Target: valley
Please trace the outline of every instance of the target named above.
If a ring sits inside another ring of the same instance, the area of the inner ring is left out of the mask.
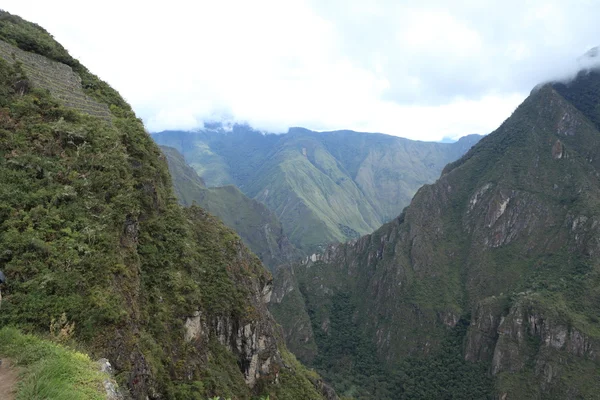
[[[281,222],[284,232],[294,246],[305,255],[324,249],[329,243],[345,241],[371,232],[400,213],[420,186],[434,181],[447,163],[456,160],[482,137],[478,135],[467,136],[454,143],[420,142],[386,135],[343,131],[319,133],[296,127],[285,134],[265,134],[242,125],[234,125],[230,132],[221,128],[192,132],[160,132],[152,135],[158,144],[176,148],[209,186],[235,185],[246,195],[266,205]]]
[[[43,27],[0,9],[0,270],[6,279],[0,286],[0,381],[14,399],[201,400],[413,400],[421,399],[558,400],[600,399],[600,63],[596,47],[577,59],[577,72],[538,82],[515,110],[490,133],[439,142],[408,139],[382,133],[336,130],[340,115],[357,126],[383,126],[393,120],[388,111],[406,112],[393,134],[440,126],[448,133],[465,103],[474,110],[466,116],[478,121],[498,110],[478,108],[476,88],[486,82],[488,71],[472,75],[467,85],[448,59],[448,74],[431,80],[440,92],[433,94],[417,75],[406,78],[399,93],[381,54],[371,54],[362,66],[337,61],[332,73],[323,63],[348,48],[339,44],[319,54],[302,45],[313,32],[308,28],[295,42],[282,41],[286,74],[276,75],[279,63],[269,63],[274,29],[268,24],[252,26],[263,33],[268,53],[239,53],[225,68],[211,52],[202,53],[202,63],[215,63],[207,84],[200,72],[185,82],[187,66],[178,59],[169,59],[169,76],[159,74],[141,88],[121,81],[126,98],[82,64]],[[242,100],[250,99],[258,116],[265,98],[272,99],[265,76],[297,95],[297,86],[311,93],[309,102],[284,96],[269,103],[273,120],[240,117]],[[185,85],[197,85],[223,107],[220,114],[208,108],[197,91],[180,93]],[[280,126],[278,118],[311,122],[313,127],[264,130],[264,126]],[[168,81],[161,106],[140,100]],[[316,36],[326,42],[327,32],[341,28],[312,21]],[[229,47],[255,33],[235,27]],[[427,101],[406,104],[411,84]],[[312,73],[325,71],[314,87],[305,82]],[[376,8],[361,11],[359,22],[379,13]],[[240,67],[250,69],[257,81],[247,82]],[[234,93],[238,100],[225,105],[225,92]],[[164,62],[154,53],[149,70]],[[228,73],[226,81],[216,79],[222,69]],[[454,90],[446,104],[442,90]],[[135,38],[143,44],[148,31]],[[127,55],[115,52],[115,63]],[[461,127],[488,126],[465,122]],[[307,116],[294,117],[299,107]],[[351,86],[361,76],[363,86]],[[306,57],[295,59],[298,48]]]

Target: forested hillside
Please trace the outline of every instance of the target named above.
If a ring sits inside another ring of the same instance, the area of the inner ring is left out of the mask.
[[[316,374],[307,371],[286,351],[277,327],[266,308],[271,292],[271,275],[234,232],[199,207],[181,208],[177,203],[164,157],[123,98],[79,63],[42,28],[3,11],[0,15],[0,222],[0,268],[8,276],[0,316],[0,326],[10,325],[43,336],[51,328],[67,334],[67,339],[96,358],[107,357],[114,366],[117,380],[133,399],[203,399],[217,395],[247,400],[258,395],[270,395],[272,399],[322,398],[327,390]]]

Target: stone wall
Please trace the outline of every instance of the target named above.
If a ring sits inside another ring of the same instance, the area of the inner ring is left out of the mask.
[[[16,47],[6,42],[0,40],[0,58],[12,63],[19,61],[31,84],[35,87],[46,89],[50,91],[50,94],[66,106],[77,110],[86,114],[99,117],[109,121],[111,120],[111,114],[107,105],[99,102],[84,93],[82,88],[81,79],[69,66],[49,59],[43,56],[23,51]]]

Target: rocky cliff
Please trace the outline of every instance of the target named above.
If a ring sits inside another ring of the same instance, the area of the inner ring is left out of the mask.
[[[439,377],[448,372],[442,361],[449,335],[463,325],[467,326],[456,348],[464,362],[480,365],[482,383],[487,375],[494,378],[494,387],[487,392],[503,399],[536,398],[598,398],[600,365],[596,354],[600,332],[600,268],[596,255],[600,249],[598,214],[600,194],[600,128],[597,109],[600,102],[600,72],[582,72],[574,82],[542,85],[495,131],[477,144],[459,160],[448,165],[436,183],[422,187],[404,213],[372,234],[341,245],[330,246],[324,253],[314,255],[276,280],[273,312],[282,323],[291,348],[304,348],[296,354],[315,365],[341,389],[340,376],[332,372],[342,364],[329,365],[319,361],[319,354],[328,352],[333,339],[344,332],[332,332],[333,320],[340,317],[339,293],[349,294],[351,324],[364,340],[375,345],[379,360],[387,365],[387,371],[400,371],[399,385],[389,398],[421,398],[458,395],[447,386],[457,383],[449,380],[427,395],[411,390],[413,379],[424,379],[432,369]],[[292,304],[297,314],[310,319],[312,332],[297,330],[288,322],[301,317],[289,317]],[[417,358],[425,365],[415,377],[407,366]],[[353,369],[343,376],[359,381],[360,371]],[[456,368],[468,368],[450,357]]]
[[[133,399],[187,399],[220,396],[243,399],[264,394],[279,399],[335,397],[317,375],[303,368],[287,350],[266,305],[271,294],[271,275],[230,229],[198,207],[181,208],[175,200],[165,159],[127,103],[116,92],[75,60],[42,28],[3,11],[0,15],[0,182],[0,267],[8,277],[0,319],[0,325],[14,325],[31,332],[59,331],[97,358],[106,357],[115,369],[117,379]]]

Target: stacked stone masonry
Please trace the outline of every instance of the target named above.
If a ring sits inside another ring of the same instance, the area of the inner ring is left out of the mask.
[[[102,118],[109,122],[111,121],[111,114],[107,105],[96,101],[84,93],[82,88],[81,79],[69,66],[49,59],[43,56],[23,51],[8,43],[0,40],[0,58],[12,63],[16,61],[21,63],[23,70],[27,76],[31,84],[35,87],[46,89],[58,100],[64,105],[86,114]]]

